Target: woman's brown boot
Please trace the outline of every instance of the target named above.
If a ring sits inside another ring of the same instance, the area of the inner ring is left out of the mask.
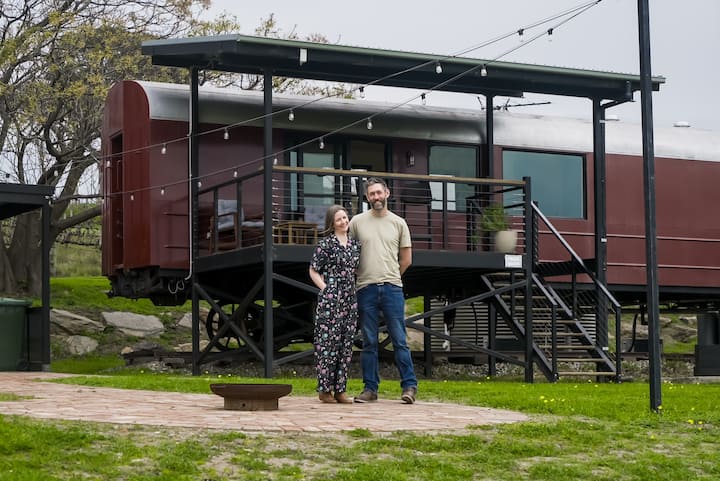
[[[336,401],[331,392],[320,392],[319,395],[319,400],[324,403],[336,403]]]
[[[351,398],[347,396],[346,392],[336,392],[334,396],[334,398],[338,403],[347,404],[352,404],[353,400]]]

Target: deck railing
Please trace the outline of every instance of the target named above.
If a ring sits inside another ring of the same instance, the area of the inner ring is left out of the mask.
[[[525,181],[469,178],[346,170],[275,166],[273,170],[272,192],[269,199],[272,203],[273,242],[277,244],[314,244],[323,231],[326,211],[331,204],[343,205],[352,216],[369,208],[364,195],[366,180],[370,177],[383,178],[390,188],[389,209],[407,220],[415,249],[462,251],[493,251],[493,233],[487,229],[492,225],[497,225],[498,218],[506,220],[509,229],[517,231],[518,241],[514,253],[524,253],[526,225],[525,201],[527,185]],[[262,243],[264,201],[262,176],[264,171],[260,170],[199,189],[198,235],[202,254],[253,246]],[[492,210],[493,222],[486,218]]]

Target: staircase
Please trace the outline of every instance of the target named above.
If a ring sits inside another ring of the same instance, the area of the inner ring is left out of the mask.
[[[589,266],[595,263],[582,260],[536,205],[532,204],[532,222],[536,233],[541,222],[550,230],[567,253],[569,260],[560,262],[537,262],[537,236],[533,240],[531,248],[533,268],[532,279],[526,280],[524,272],[500,272],[482,276],[482,281],[489,292],[496,292],[491,300],[494,304],[499,315],[523,346],[527,346],[525,331],[527,305],[531,310],[532,328],[531,339],[533,360],[549,381],[575,376],[584,376],[620,380],[620,360],[609,352],[607,327],[609,316],[614,314],[616,327],[616,352],[619,352],[620,305],[604,285],[599,282]],[[526,303],[526,290],[529,283],[532,299]],[[507,290],[507,286],[517,285],[522,282],[522,287]]]
[[[581,302],[577,299],[573,302],[573,293],[554,289],[538,275],[534,273],[532,281],[532,347],[534,359],[541,372],[551,381],[574,376],[588,376],[612,379],[617,377],[615,361],[604,348],[596,343],[594,304],[590,294],[585,292]],[[526,342],[525,331],[525,289],[515,289],[495,296],[494,302],[499,315],[523,346]],[[514,283],[522,281],[524,277],[522,273],[509,274],[505,271],[482,277],[488,290],[497,290]]]

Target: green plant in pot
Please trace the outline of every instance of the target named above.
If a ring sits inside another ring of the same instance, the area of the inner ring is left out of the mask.
[[[499,252],[510,253],[515,253],[517,242],[517,231],[511,229],[509,217],[507,216],[503,205],[499,203],[494,203],[485,207],[482,212],[482,216],[480,226],[484,233],[492,233],[494,249]]]

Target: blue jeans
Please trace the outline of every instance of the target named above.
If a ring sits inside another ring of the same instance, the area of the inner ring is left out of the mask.
[[[372,284],[363,288],[357,292],[359,318],[363,335],[363,348],[361,358],[361,362],[364,386],[366,390],[377,392],[379,383],[378,358],[379,343],[378,339],[379,329],[379,316],[382,312],[393,345],[395,360],[400,376],[402,389],[417,387],[417,383],[410,351],[406,339],[406,330],[404,320],[404,297],[402,288],[388,283],[382,284]]]

